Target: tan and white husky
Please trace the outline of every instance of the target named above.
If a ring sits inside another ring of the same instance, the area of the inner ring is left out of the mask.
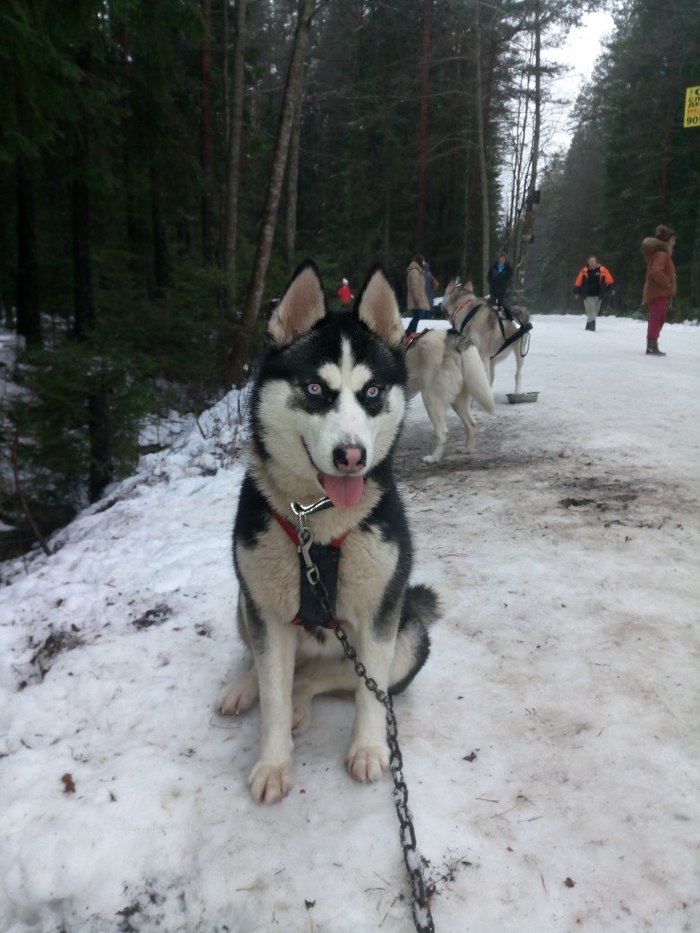
[[[407,346],[408,392],[412,396],[420,392],[435,433],[436,443],[434,450],[422,458],[425,463],[437,463],[442,458],[448,435],[446,413],[451,406],[463,424],[466,436],[466,452],[472,452],[474,441],[476,422],[470,411],[470,403],[473,398],[486,412],[494,412],[494,403],[492,391],[478,351],[471,339],[453,331],[435,329],[420,332]]]
[[[475,296],[471,281],[460,285],[453,279],[446,288],[442,303],[443,312],[454,329],[470,339],[477,348],[492,386],[496,364],[513,354],[516,367],[514,393],[521,394],[522,384],[522,369],[525,358],[523,340],[516,340],[499,353],[506,339],[516,334],[522,326],[529,324],[529,316],[525,307],[511,308],[512,320],[502,309],[491,306],[485,299]]]

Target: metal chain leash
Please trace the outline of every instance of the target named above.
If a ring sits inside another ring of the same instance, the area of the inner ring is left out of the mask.
[[[312,536],[305,521],[306,515],[327,507],[328,500],[321,500],[307,508],[292,502],[292,509],[298,518],[299,552],[303,555],[308,581],[315,590],[328,619],[329,625],[358,676],[367,688],[386,709],[386,733],[390,754],[389,764],[394,786],[394,801],[399,824],[399,832],[404,861],[412,893],[412,913],[415,927],[418,933],[434,933],[435,929],[429,905],[429,895],[423,876],[420,856],[417,849],[416,833],[408,803],[408,788],[403,775],[403,759],[398,740],[398,726],[390,694],[380,688],[375,680],[368,675],[365,667],[336,617],[319,571],[310,554]]]

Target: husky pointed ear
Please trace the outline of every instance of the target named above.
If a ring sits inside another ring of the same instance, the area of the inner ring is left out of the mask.
[[[376,267],[368,276],[363,286],[355,308],[356,317],[378,336],[391,346],[396,347],[401,345],[404,335],[404,330],[400,315],[398,303],[395,293],[381,268]]]
[[[299,337],[309,332],[315,324],[325,316],[327,311],[323,288],[318,270],[313,262],[307,260],[297,270],[268,323],[268,331],[275,344],[279,347],[287,346]]]

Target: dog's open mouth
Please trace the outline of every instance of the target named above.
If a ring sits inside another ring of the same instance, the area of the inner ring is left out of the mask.
[[[319,480],[326,494],[336,508],[347,508],[357,505],[361,500],[364,490],[364,476],[338,476],[320,473]]]

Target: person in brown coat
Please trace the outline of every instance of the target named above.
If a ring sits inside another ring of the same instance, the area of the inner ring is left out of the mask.
[[[658,348],[658,340],[667,316],[670,299],[675,297],[677,289],[675,268],[672,258],[673,249],[676,242],[676,234],[669,226],[660,225],[656,228],[654,237],[646,237],[641,243],[641,251],[646,264],[646,274],[642,298],[642,305],[647,305],[649,309],[646,355],[667,355]]]
[[[425,258],[422,254],[417,254],[412,259],[407,269],[407,300],[408,312],[413,315],[406,331],[407,335],[416,332],[420,319],[428,315],[430,308],[429,301],[426,293],[424,271],[423,269]]]

